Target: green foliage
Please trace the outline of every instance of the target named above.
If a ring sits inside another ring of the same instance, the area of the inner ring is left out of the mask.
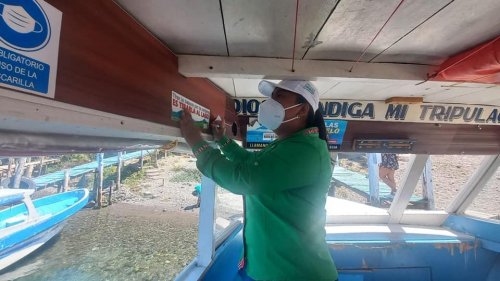
[[[103,171],[103,186],[106,187],[110,186],[114,180],[115,182],[116,180],[117,170],[117,166],[108,166],[110,167],[105,167]]]
[[[145,173],[144,170],[137,169],[139,170],[131,169],[124,169],[123,178],[122,182],[131,189],[133,190],[138,188],[145,177]],[[125,174],[125,171],[127,171],[127,174]]]
[[[94,160],[94,156],[91,154],[67,154],[69,155],[64,155],[60,157],[60,161],[56,163],[52,163],[47,165],[46,169],[46,173],[50,173],[54,172],[73,167],[79,165],[83,164],[88,163]]]
[[[181,168],[176,168],[172,170],[178,172],[173,176],[171,177],[170,181],[179,183],[180,182],[190,182],[199,183],[201,180],[201,174],[197,169]]]

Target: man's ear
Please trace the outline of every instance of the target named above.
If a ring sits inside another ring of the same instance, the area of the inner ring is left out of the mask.
[[[304,116],[307,117],[308,115],[308,113],[310,109],[310,105],[307,103],[303,103],[299,110],[298,115]]]

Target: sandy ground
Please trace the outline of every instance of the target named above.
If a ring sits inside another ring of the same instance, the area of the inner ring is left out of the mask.
[[[126,188],[120,193],[115,194],[117,200],[130,203],[134,203],[152,206],[163,206],[166,211],[178,211],[194,213],[198,212],[198,208],[189,208],[196,203],[197,198],[191,194],[198,182],[175,183],[170,181],[180,167],[195,170],[195,159],[188,156],[172,155],[158,160],[158,168],[147,168],[147,179],[140,185],[140,191],[132,194]],[[452,200],[479,166],[485,156],[457,155],[431,155],[433,183],[436,209],[444,210]],[[487,217],[500,216],[500,168],[492,177],[483,190],[468,209],[471,211],[485,213]],[[367,173],[365,158],[351,155],[348,159],[341,157],[340,162],[342,166],[363,173]],[[339,187],[336,196],[359,202],[366,203],[366,198],[346,188]],[[398,184],[401,184],[411,155],[399,155],[400,169],[396,171],[395,177]],[[233,203],[239,199],[222,190],[218,190],[218,202],[228,201]],[[237,202],[234,206],[224,206],[229,209],[227,216],[241,206],[241,202]],[[423,187],[421,180],[416,186],[415,195],[421,195]],[[219,200],[227,196],[229,200]]]
[[[113,202],[119,202],[137,204],[141,205],[162,207],[165,212],[171,212],[182,211],[180,212],[198,213],[199,208],[193,208],[197,202],[197,198],[192,193],[196,185],[201,183],[193,181],[179,182],[173,182],[172,177],[178,173],[181,168],[192,170],[196,169],[195,159],[191,157],[183,155],[171,155],[164,158],[158,159],[158,168],[146,166],[145,179],[138,187],[130,187],[124,184],[122,189],[113,193]]]
[[[432,175],[435,200],[435,209],[444,210],[451,203],[453,199],[464,186],[483,160],[485,156],[467,155],[431,155],[432,171]],[[485,217],[496,217],[500,219],[500,169],[498,169],[478,196],[473,202],[467,211],[486,213]],[[357,172],[367,174],[366,159],[344,155],[339,161],[341,166]],[[399,155],[399,159],[400,169],[395,172],[395,179],[399,186],[402,182],[411,155]],[[340,187],[336,192],[343,198],[358,202],[365,203],[367,199],[345,188]],[[414,194],[421,195],[423,187],[421,179],[415,190]]]

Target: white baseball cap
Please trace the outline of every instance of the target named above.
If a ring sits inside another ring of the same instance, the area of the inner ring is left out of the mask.
[[[273,92],[276,87],[279,88],[296,93],[300,95],[305,98],[312,107],[315,113],[319,106],[319,95],[318,91],[314,85],[310,81],[300,80],[282,80],[277,84],[266,80],[262,80],[258,85],[258,89],[264,96],[271,97]]]

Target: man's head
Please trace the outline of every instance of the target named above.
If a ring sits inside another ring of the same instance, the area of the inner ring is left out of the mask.
[[[271,129],[280,136],[285,136],[305,128],[310,122],[314,118],[314,114],[317,110],[319,105],[319,95],[316,89],[312,83],[308,81],[288,80],[284,80],[277,84],[264,80],[259,83],[259,90],[262,94],[272,98],[262,103],[259,112],[259,122],[265,126]]]
[[[282,80],[277,84],[266,80],[262,80],[259,84],[258,89],[264,96],[271,97],[276,88],[284,89],[290,92],[295,93],[303,97],[311,106],[313,110],[313,114],[318,109],[319,105],[319,93],[314,85],[310,81],[300,80]]]

